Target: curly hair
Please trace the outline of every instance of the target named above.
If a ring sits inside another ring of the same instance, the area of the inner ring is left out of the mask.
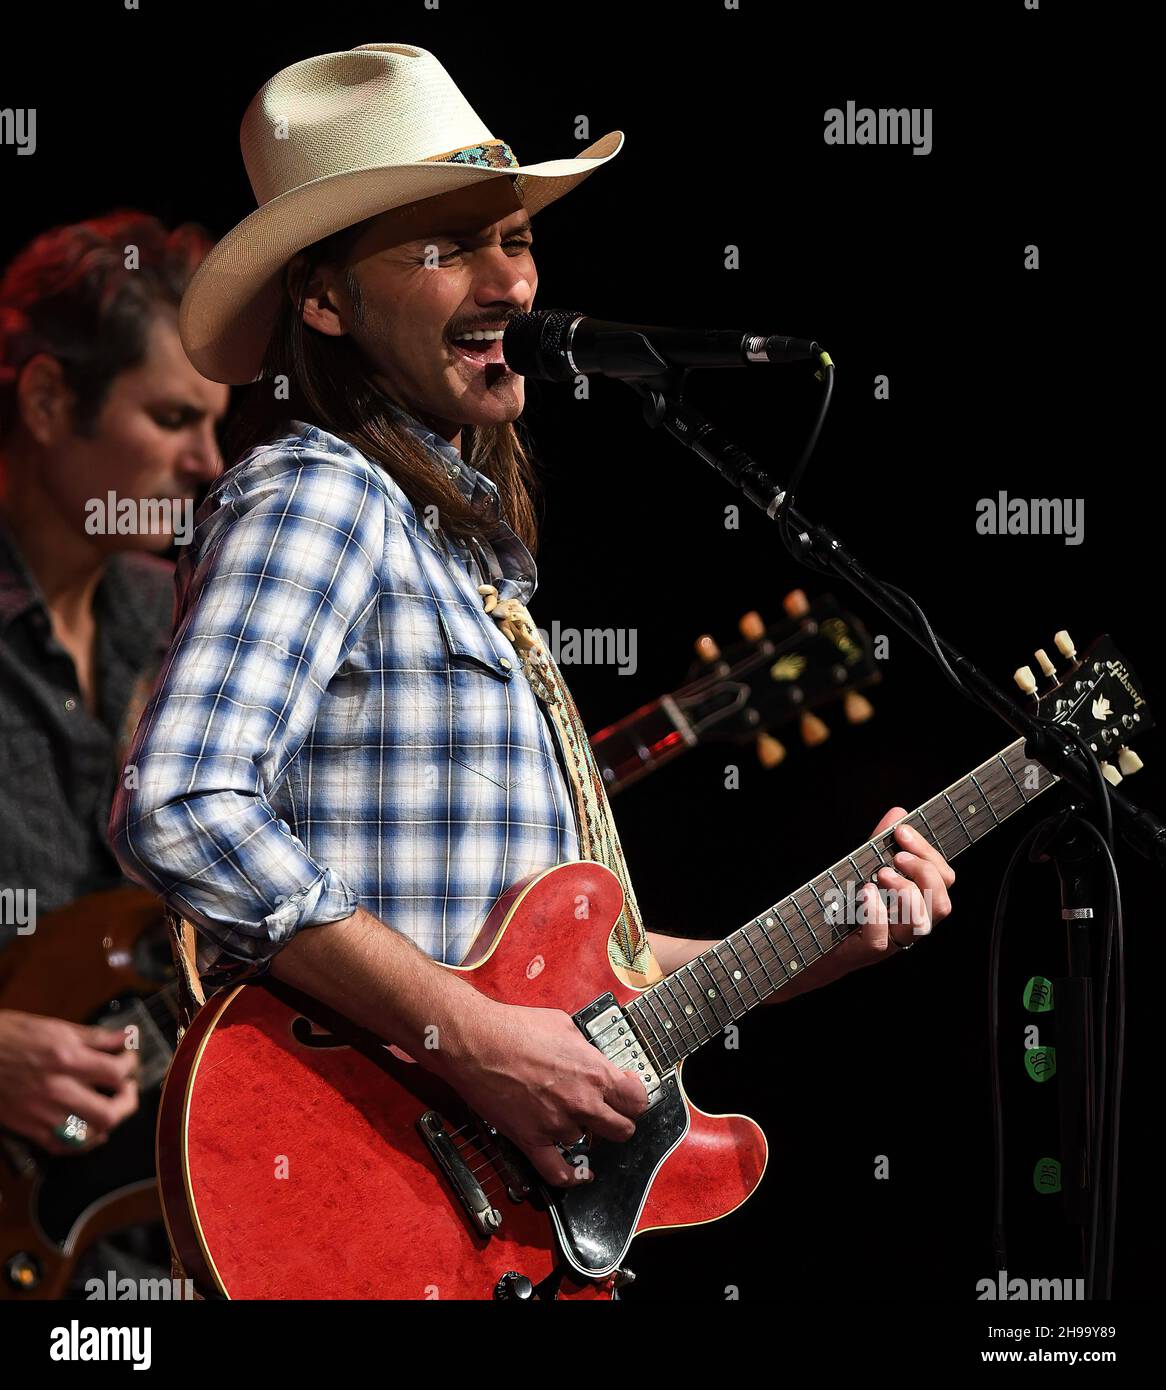
[[[122,372],[140,365],[145,360],[150,324],[159,304],[179,306],[185,287],[214,242],[206,230],[195,222],[168,229],[153,215],[123,207],[96,218],[44,231],[22,249],[9,264],[0,280],[0,445],[10,436],[18,421],[17,386],[22,368],[35,355],[46,353],[60,362],[66,382],[77,398],[72,426],[77,433],[90,438],[112,382]]]

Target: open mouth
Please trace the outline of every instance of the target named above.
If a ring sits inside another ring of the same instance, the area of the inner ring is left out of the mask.
[[[479,331],[474,334],[455,337],[449,340],[456,354],[463,359],[478,366],[495,365],[506,366],[502,348],[502,330],[498,331]]]

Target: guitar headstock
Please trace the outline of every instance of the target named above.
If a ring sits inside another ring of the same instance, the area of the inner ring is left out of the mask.
[[[692,680],[672,696],[699,737],[739,743],[755,742],[761,763],[769,768],[783,761],[786,751],[773,732],[796,722],[806,746],[816,746],[829,737],[829,729],[816,710],[841,701],[847,722],[858,724],[870,719],[875,711],[860,690],[881,680],[869,635],[859,620],[826,594],[811,602],[801,590],[794,590],[783,600],[785,618],[768,627],[757,612],[746,613],[738,623],[742,639],[723,652],[707,633],[695,643],[699,662],[690,673]]]
[[[1039,679],[1028,666],[1019,668],[1013,677],[1020,689],[1034,700],[1041,716],[1074,729],[1099,758],[1102,773],[1113,786],[1142,767],[1142,761],[1128,744],[1154,725],[1141,683],[1107,634],[1096,639],[1083,654],[1078,654],[1067,630],[1057,632],[1053,645],[1068,665],[1059,673],[1044,648],[1034,653],[1043,678]]]

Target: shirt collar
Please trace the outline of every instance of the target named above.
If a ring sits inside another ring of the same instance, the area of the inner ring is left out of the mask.
[[[496,485],[466,462],[451,443],[402,407],[393,402],[388,402],[390,408],[405,428],[435,455],[467,501],[481,508],[485,519],[493,521],[499,517],[499,500]]]
[[[431,452],[467,500],[480,511],[486,524],[486,537],[502,572],[491,580],[496,586],[500,598],[517,598],[525,607],[537,589],[537,566],[528,549],[501,515],[499,493],[493,481],[467,463],[451,443],[395,401],[385,401],[403,426]]]

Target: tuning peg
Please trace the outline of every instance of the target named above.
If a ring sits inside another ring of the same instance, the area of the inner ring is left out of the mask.
[[[805,616],[810,607],[809,601],[804,591],[800,589],[796,589],[787,593],[783,600],[783,608],[789,618],[797,620]]]
[[[740,633],[746,640],[755,641],[759,640],[765,635],[765,624],[759,613],[751,611],[741,617],[738,625]]]
[[[1069,660],[1074,660],[1077,654],[1075,646],[1067,630],[1062,629],[1055,634],[1054,642],[1059,652]]]
[[[1116,786],[1120,784],[1123,779],[1122,774],[1108,762],[1103,760],[1099,765],[1102,774],[1111,785]]]
[[[847,692],[844,698],[844,711],[846,719],[852,724],[861,724],[873,717],[874,711],[873,706],[860,692],[852,690]]]
[[[782,762],[786,756],[786,749],[780,741],[766,733],[762,733],[757,736],[756,743],[757,754],[762,766],[768,769],[772,769]]]
[[[694,648],[697,655],[702,661],[710,664],[720,659],[720,649],[710,634],[704,634],[695,641]]]
[[[1056,678],[1056,669],[1054,664],[1050,659],[1044,649],[1038,649],[1034,654],[1043,675],[1047,678]]]
[[[1015,671],[1014,680],[1022,692],[1027,695],[1031,695],[1036,692],[1037,684],[1035,677],[1030,667],[1024,666]]]
[[[829,737],[830,731],[827,725],[816,715],[807,710],[801,717],[800,730],[804,743],[810,747],[820,744]]]
[[[1123,777],[1127,777],[1141,769],[1144,765],[1138,754],[1124,745],[1119,747],[1118,767]]]

